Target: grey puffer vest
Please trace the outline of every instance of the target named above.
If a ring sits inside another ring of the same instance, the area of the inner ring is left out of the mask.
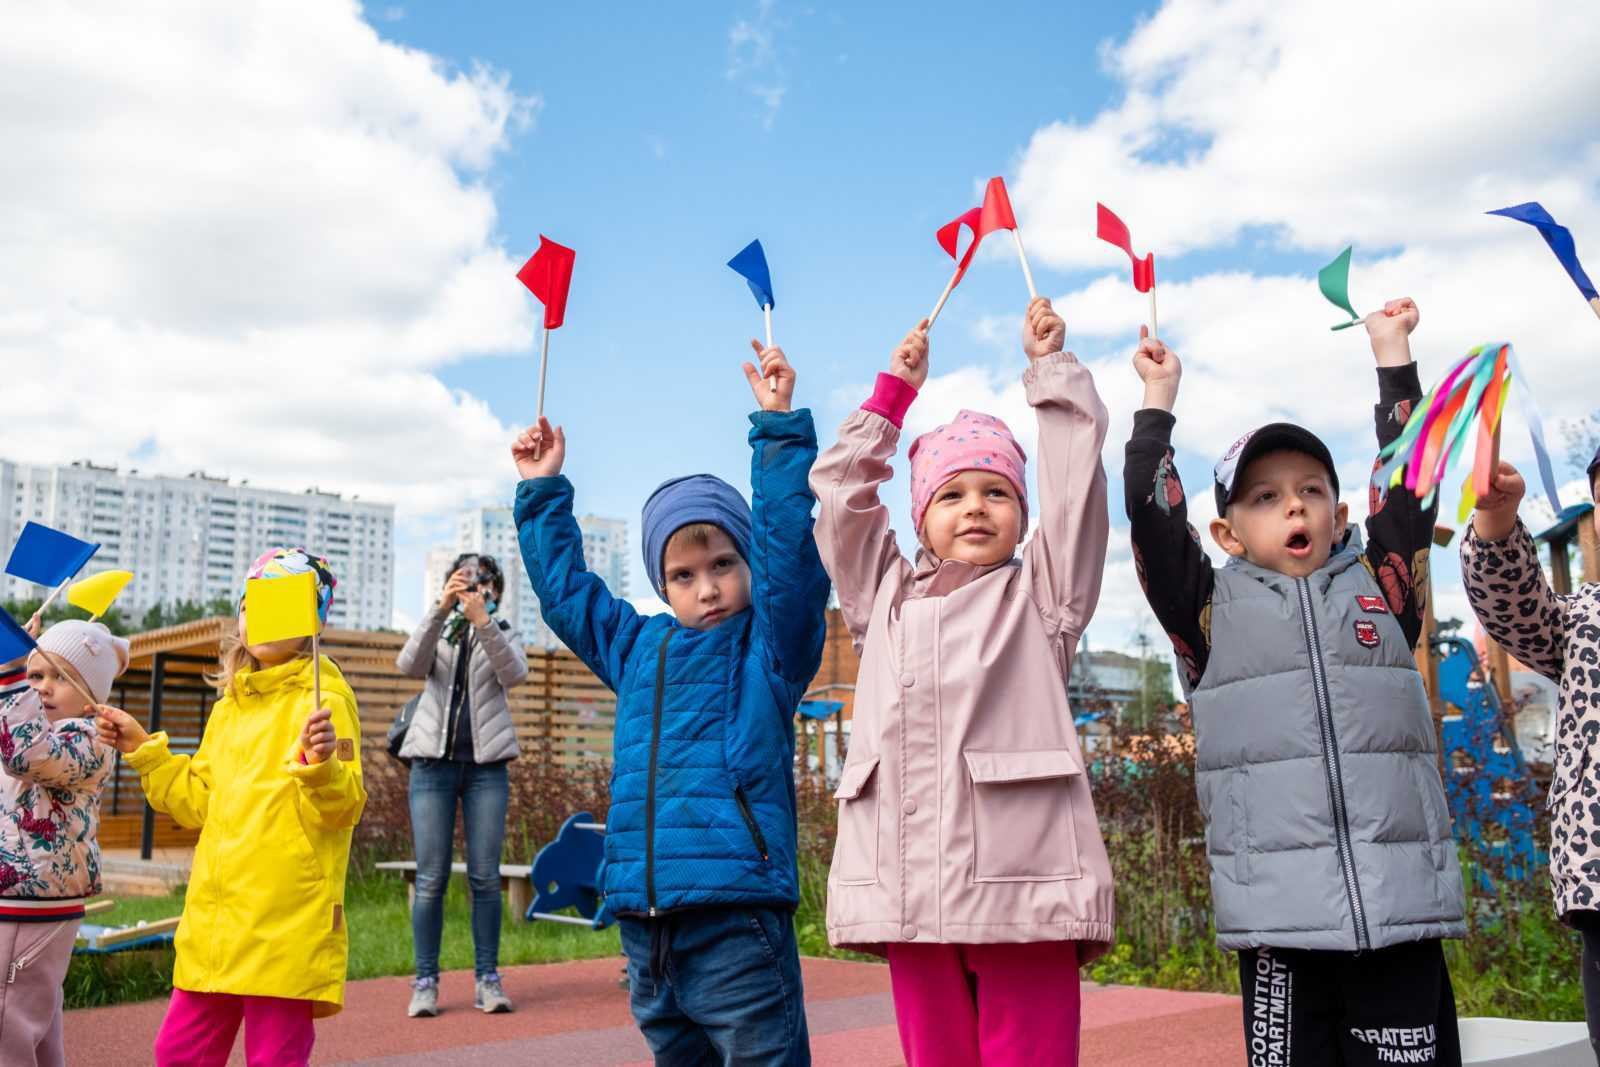
[[[485,764],[514,759],[520,754],[508,700],[508,691],[526,678],[528,670],[526,653],[515,630],[491,617],[487,626],[470,628],[471,647],[467,675],[474,763]],[[446,745],[445,731],[459,647],[439,637],[452,612],[434,607],[408,640],[397,657],[396,668],[410,677],[427,679],[400,753],[403,758],[444,758]]]
[[[1210,620],[1211,647],[1207,670],[1189,695],[1197,744],[1197,790],[1204,818],[1219,948],[1269,947],[1361,951],[1424,939],[1464,936],[1462,882],[1438,766],[1438,745],[1423,686],[1403,632],[1361,558],[1355,531],[1315,574],[1300,580],[1235,559],[1216,573]]]

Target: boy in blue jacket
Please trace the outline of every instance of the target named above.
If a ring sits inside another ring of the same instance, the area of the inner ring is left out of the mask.
[[[798,903],[792,721],[802,695],[820,666],[829,583],[814,544],[808,475],[818,448],[810,412],[789,410],[796,377],[780,349],[753,344],[761,366],[743,365],[760,410],[751,415],[752,509],[729,484],[704,473],[662,484],[643,505],[641,538],[646,573],[673,613],[643,616],[585,569],[571,483],[560,474],[565,455],[564,433],[544,419],[521,435],[511,449],[520,476],[514,511],[525,565],[547,624],[617,696],[613,773],[602,888],[609,911],[618,917],[629,972],[632,1011],[659,1064],[803,1065],[810,1062],[793,913]]]

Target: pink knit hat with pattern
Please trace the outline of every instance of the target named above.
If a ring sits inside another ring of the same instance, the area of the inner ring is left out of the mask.
[[[920,532],[925,513],[936,491],[953,476],[965,470],[989,471],[1005,477],[1016,490],[1022,510],[1022,529],[1026,531],[1028,511],[1025,477],[1026,455],[1005,423],[993,416],[964,409],[951,421],[917,437],[909,453],[911,473],[912,513],[914,529]]]

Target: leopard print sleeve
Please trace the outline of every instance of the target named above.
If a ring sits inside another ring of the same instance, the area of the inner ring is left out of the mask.
[[[1562,679],[1565,620],[1571,598],[1556,594],[1546,580],[1533,539],[1519,519],[1512,533],[1502,542],[1483,541],[1470,526],[1461,542],[1461,569],[1468,601],[1486,631],[1516,659],[1554,682]]]

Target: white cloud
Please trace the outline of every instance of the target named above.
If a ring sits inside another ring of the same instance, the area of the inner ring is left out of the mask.
[[[779,57],[777,43],[779,33],[788,27],[788,22],[778,15],[776,0],[758,0],[754,16],[736,20],[728,34],[729,64],[726,73],[728,80],[742,85],[760,104],[759,115],[764,128],[772,129],[787,92],[787,76]]]
[[[171,4],[158,20],[131,8],[49,5],[0,35],[0,136],[9,147],[0,175],[0,363],[33,372],[11,375],[14,418],[0,426],[0,456],[48,462],[87,456],[176,473],[199,467],[289,489],[314,483],[424,511],[503,489],[510,473],[504,446],[510,434],[477,398],[446,390],[435,371],[454,360],[532,343],[531,307],[511,278],[517,266],[495,241],[496,208],[484,172],[540,105],[489,68],[455,71],[430,55],[383,40],[354,4],[304,0],[297,3]]]
[[[1009,187],[1034,260],[1047,267],[1109,271],[1058,298],[1073,346],[1092,368],[1113,420],[1104,460],[1113,480],[1112,516],[1120,518],[1121,450],[1142,391],[1127,360],[1148,312],[1146,297],[1131,288],[1124,253],[1094,237],[1094,203],[1103,200],[1129,222],[1136,250],[1156,252],[1158,280],[1195,253],[1206,255],[1200,274],[1159,285],[1161,331],[1185,361],[1175,441],[1196,526],[1203,531],[1212,513],[1207,476],[1217,453],[1244,430],[1279,417],[1301,422],[1327,437],[1354,520],[1364,519],[1376,388],[1364,331],[1328,332],[1342,315],[1319,297],[1313,275],[1216,268],[1217,261],[1260,262],[1261,251],[1331,257],[1347,241],[1356,244],[1351,294],[1359,312],[1375,309],[1389,296],[1412,295],[1423,311],[1413,343],[1425,389],[1475,343],[1512,340],[1549,424],[1590,415],[1600,374],[1593,363],[1592,318],[1536,232],[1483,211],[1537,198],[1577,234],[1581,251],[1600,250],[1600,127],[1590,103],[1600,97],[1600,70],[1588,60],[1600,45],[1600,23],[1586,10],[1550,0],[1519,7],[1516,19],[1493,7],[1439,3],[1313,7],[1248,0],[1171,0],[1122,39],[1102,46],[1105,69],[1124,91],[1111,106],[1080,121],[1049,122],[1019,152]],[[1124,645],[1143,598],[1119,547],[1128,533],[1116,527],[1097,622],[1102,644]],[[971,367],[932,380],[929,395],[992,409],[1018,426],[1020,389],[981,389]],[[1541,510],[1526,427],[1512,404],[1503,448],[1530,480],[1529,517]],[[1453,546],[1434,555],[1435,595],[1443,612],[1465,617]],[[980,344],[1014,358],[1017,319],[999,312],[976,323]],[[1448,479],[1441,521],[1452,525],[1463,464]]]

